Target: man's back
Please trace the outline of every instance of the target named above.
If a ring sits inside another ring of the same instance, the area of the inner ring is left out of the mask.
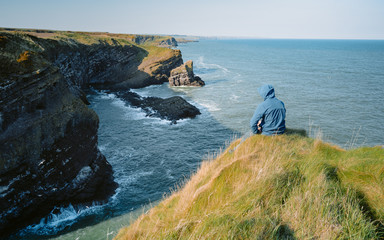
[[[284,133],[285,129],[285,120],[286,110],[283,102],[276,98],[275,95],[274,88],[270,85],[265,85],[258,89],[260,94],[265,100],[257,108],[250,122],[251,128],[254,133],[258,133],[258,128],[260,124],[262,131],[261,129],[262,134],[267,135],[280,134]],[[258,126],[258,124],[261,119],[261,122]]]

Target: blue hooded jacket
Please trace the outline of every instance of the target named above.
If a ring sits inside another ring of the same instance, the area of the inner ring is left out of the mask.
[[[261,124],[262,128],[262,134],[264,135],[283,134],[285,130],[285,122],[286,110],[283,102],[276,98],[274,89],[272,85],[264,85],[257,89],[259,93],[264,100],[257,108],[250,122],[251,128],[254,134],[258,133],[258,129],[257,124],[261,118],[262,120]]]

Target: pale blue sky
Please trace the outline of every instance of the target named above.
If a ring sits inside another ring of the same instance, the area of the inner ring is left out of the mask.
[[[210,0],[192,0],[188,1],[176,0],[103,0],[0,0],[0,27],[31,28],[82,31],[104,31],[116,33],[155,34],[179,34],[209,36],[229,36],[279,38],[293,38],[384,39],[384,0]]]

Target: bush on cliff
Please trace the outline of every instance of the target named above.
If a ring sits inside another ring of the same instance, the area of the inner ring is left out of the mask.
[[[320,141],[296,135],[286,135],[271,137],[256,135],[249,138],[237,148],[239,140],[234,142],[214,160],[203,162],[200,168],[185,185],[148,212],[140,217],[131,226],[121,229],[116,239],[379,239],[384,237],[384,149],[377,147],[370,148],[364,147],[347,151]]]

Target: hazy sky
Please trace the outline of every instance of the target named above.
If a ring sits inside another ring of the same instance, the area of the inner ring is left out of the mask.
[[[230,36],[280,38],[329,38],[384,39],[384,0],[191,0],[187,1],[175,0],[63,0],[0,0],[0,27],[31,28],[82,31],[104,31],[118,33],[156,34],[179,34],[209,36]]]

